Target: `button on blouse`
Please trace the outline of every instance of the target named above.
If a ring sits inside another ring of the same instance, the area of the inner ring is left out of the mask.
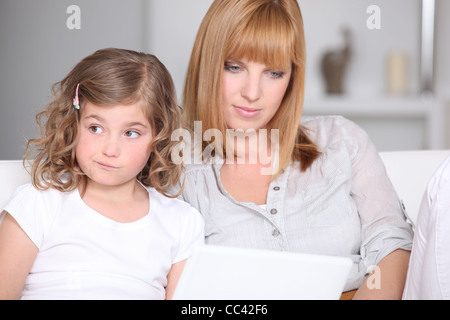
[[[305,118],[302,123],[311,138],[323,153],[306,172],[301,172],[299,162],[292,162],[271,184],[268,190],[266,206],[258,206],[250,202],[239,202],[232,198],[224,189],[220,180],[220,164],[187,165],[185,173],[185,188],[181,196],[201,213],[205,221],[205,237],[208,244],[256,248],[350,257],[355,262],[344,290],[356,289],[361,285],[369,269],[377,264],[390,253],[398,249],[411,250],[413,232],[406,220],[405,215],[377,151],[365,132],[352,122],[342,117],[329,117]]]

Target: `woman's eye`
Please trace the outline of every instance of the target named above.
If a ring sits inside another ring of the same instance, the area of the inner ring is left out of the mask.
[[[136,138],[140,136],[140,134],[138,132],[130,130],[131,131],[128,131],[124,134],[129,138]]]
[[[228,64],[226,63],[225,65],[225,69],[228,71],[233,72],[235,73],[240,71],[241,69],[240,67],[236,65]]]
[[[102,128],[99,126],[93,126],[89,127],[89,130],[93,133],[98,134],[103,132]]]
[[[270,77],[275,78],[282,78],[284,76],[284,72],[278,72],[270,71],[269,74]]]

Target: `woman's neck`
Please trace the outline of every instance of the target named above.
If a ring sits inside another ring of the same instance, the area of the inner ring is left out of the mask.
[[[241,130],[233,130],[233,135],[229,134],[227,140],[227,155],[226,164],[251,165],[255,165],[266,169],[265,171],[272,173],[272,168],[277,164],[273,163],[278,159],[277,155],[278,151],[278,139],[272,140],[273,136],[269,137],[265,128],[257,131],[253,130],[248,130],[245,132]]]

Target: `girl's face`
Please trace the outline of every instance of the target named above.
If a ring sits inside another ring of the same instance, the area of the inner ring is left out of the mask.
[[[265,128],[276,113],[280,106],[290,81],[292,69],[280,70],[274,70],[261,63],[251,62],[244,59],[240,61],[229,60],[225,62],[223,78],[223,107],[224,117],[228,127],[232,129],[254,129],[256,130]]]
[[[120,186],[129,183],[135,183],[136,177],[145,166],[151,153],[150,144],[153,139],[153,131],[140,103],[129,105],[99,106],[86,102],[82,109],[78,136],[79,140],[76,149],[76,156],[79,166],[88,178],[88,184],[93,182],[105,186]]]

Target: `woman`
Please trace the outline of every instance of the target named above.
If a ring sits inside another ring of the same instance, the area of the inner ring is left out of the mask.
[[[182,197],[201,212],[206,222],[206,242],[212,244],[344,256],[353,258],[354,265],[346,285],[345,291],[359,289],[354,298],[401,298],[412,241],[412,230],[406,222],[397,197],[376,150],[365,133],[353,123],[341,117],[319,117],[301,120],[306,56],[302,16],[296,0],[215,0],[211,6],[200,27],[190,61],[183,96],[183,105],[186,124],[192,128],[201,124],[203,143],[203,164],[190,166],[186,170],[186,187]],[[371,270],[375,272],[374,277],[366,277]],[[222,157],[226,161],[216,161]]]

